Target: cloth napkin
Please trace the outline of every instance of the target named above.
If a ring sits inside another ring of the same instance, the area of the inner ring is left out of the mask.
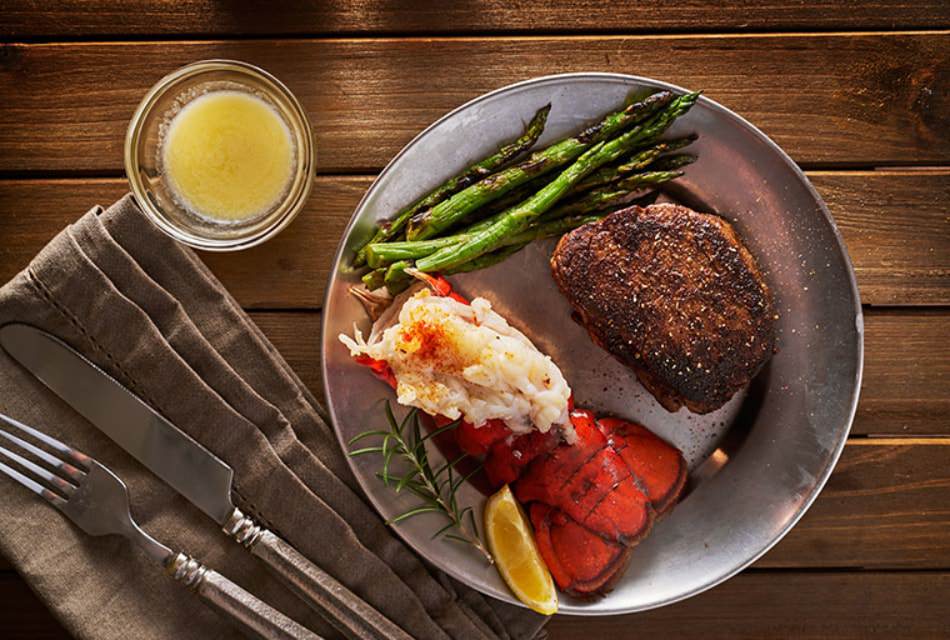
[[[107,209],[96,207],[55,237],[20,274],[0,289],[0,325],[17,320],[42,328],[72,345],[230,465],[235,471],[234,498],[237,506],[279,535],[416,638],[472,640],[525,639],[542,636],[543,617],[483,596],[424,563],[384,523],[362,495],[318,403],[252,321],[193,252],[175,243],[151,225],[128,195]],[[172,638],[179,640],[235,637],[235,630],[191,595],[130,543],[116,536],[90,538],[35,495],[2,476],[0,480],[0,549],[71,634],[89,640]],[[102,461],[129,485],[133,516],[145,530],[170,547],[190,553],[314,631],[328,638],[337,637],[333,629],[271,576],[260,563],[219,532],[219,527],[95,429],[4,353],[0,352],[0,411],[43,430]]]

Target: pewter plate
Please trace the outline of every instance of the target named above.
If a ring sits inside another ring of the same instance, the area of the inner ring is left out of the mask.
[[[640,611],[676,602],[719,584],[759,558],[788,532],[820,492],[844,446],[858,400],[863,356],[863,324],[859,296],[849,257],[824,203],[792,160],[759,130],[717,102],[704,98],[674,126],[670,136],[695,131],[701,136],[689,150],[700,157],[664,196],[700,210],[718,213],[734,223],[763,268],[777,300],[779,351],[750,387],[712,415],[666,412],[627,370],[590,341],[554,285],[547,264],[554,241],[535,244],[494,268],[450,278],[461,294],[488,298],[497,310],[558,362],[573,389],[577,404],[639,421],[684,450],[691,467],[688,495],[635,550],[629,568],[608,596],[591,602],[561,596],[561,613],[603,615]],[[469,163],[492,152],[500,141],[515,138],[536,109],[550,101],[553,106],[540,146],[561,138],[623,103],[630,91],[645,87],[685,90],[650,79],[616,74],[584,73],[543,77],[505,87],[464,104],[423,131],[392,160],[364,196],[344,233],[327,288],[322,341],[324,383],[328,407],[342,446],[362,430],[383,427],[381,401],[393,398],[387,387],[351,361],[337,334],[370,324],[359,304],[346,291],[359,278],[347,267],[354,248],[369,234],[375,220],[389,216]],[[469,549],[450,540],[431,540],[431,534],[442,524],[438,515],[427,514],[396,525],[396,532],[423,557],[450,575],[490,596],[516,603],[496,572]],[[391,518],[415,503],[411,496],[397,496],[375,476],[381,461],[365,456],[349,460],[358,481],[383,517]],[[480,514],[484,498],[469,486],[461,494]]]

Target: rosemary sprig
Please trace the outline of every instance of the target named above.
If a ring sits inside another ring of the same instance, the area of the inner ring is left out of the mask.
[[[433,470],[428,458],[426,443],[429,439],[457,427],[461,420],[454,421],[423,436],[418,410],[412,409],[402,421],[398,422],[388,402],[384,407],[389,428],[385,430],[373,430],[360,433],[349,441],[350,446],[369,437],[382,437],[382,444],[350,450],[349,456],[380,454],[383,459],[382,470],[376,474],[385,484],[397,493],[407,490],[420,498],[422,503],[389,520],[386,524],[393,525],[423,513],[440,513],[448,519],[448,523],[433,534],[433,539],[441,536],[471,545],[482,554],[489,563],[495,562],[479,536],[473,507],[459,508],[457,493],[462,484],[481,469],[481,464],[468,474],[460,475],[453,469],[456,464],[467,457],[465,453],[454,460],[448,461]],[[408,468],[402,473],[392,471],[394,458],[402,459]]]

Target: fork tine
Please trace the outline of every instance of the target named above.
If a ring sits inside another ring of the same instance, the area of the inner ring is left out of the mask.
[[[0,437],[4,438],[28,451],[53,467],[60,467],[64,462],[54,456],[30,443],[6,431],[0,430]]]
[[[0,447],[0,455],[12,460],[32,473],[36,476],[44,480],[52,485],[57,489],[67,498],[71,497],[76,490],[76,486],[57,475],[14,452],[3,447]]]
[[[0,461],[0,472],[6,475],[30,490],[44,498],[58,508],[62,509],[66,503],[64,499],[50,490]]]
[[[88,470],[91,458],[87,455],[79,451],[68,446],[62,442],[54,438],[7,415],[0,413],[0,420],[30,435],[44,443],[65,456],[74,464],[79,466],[83,470]]]

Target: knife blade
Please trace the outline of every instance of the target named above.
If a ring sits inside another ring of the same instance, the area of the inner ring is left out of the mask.
[[[81,415],[187,499],[221,525],[225,524],[234,509],[231,497],[232,469],[204,447],[173,425],[109,375],[56,337],[28,325],[14,323],[0,327],[0,343],[9,354]]]
[[[13,323],[0,327],[0,346],[51,390],[150,470],[221,525],[224,532],[261,560],[299,596],[350,640],[412,640],[401,628],[309,560],[287,542],[258,524],[235,507],[231,499],[233,472],[231,467],[166,419],[119,382],[57,337],[30,325]]]

